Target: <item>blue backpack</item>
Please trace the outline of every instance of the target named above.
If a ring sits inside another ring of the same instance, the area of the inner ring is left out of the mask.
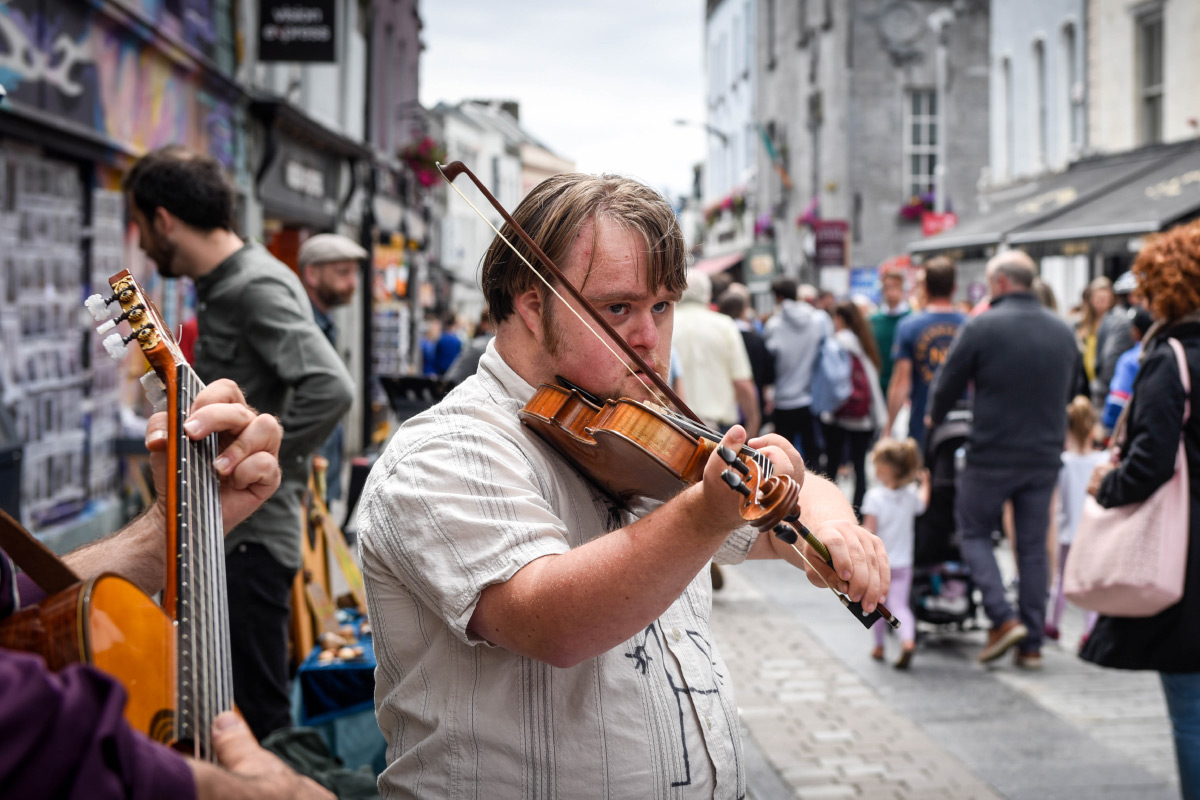
[[[837,341],[833,335],[826,335],[822,340],[814,368],[811,389],[812,402],[811,407],[812,414],[833,413],[843,405],[853,392],[852,368],[851,356]]]

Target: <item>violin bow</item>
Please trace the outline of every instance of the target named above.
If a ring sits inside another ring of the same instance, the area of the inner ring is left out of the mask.
[[[446,165],[435,164],[448,184],[570,311],[620,360],[619,355],[533,265],[500,229],[495,226],[453,182],[460,175],[466,175],[493,208],[579,305],[679,411],[702,428],[708,429],[703,422],[604,318],[578,290],[469,168],[459,160]],[[802,537],[832,570],[833,566],[827,547],[800,521],[798,512],[793,512],[772,527],[772,534],[791,547],[865,627],[869,628],[881,617],[893,628],[899,628],[899,622],[883,604],[879,604],[874,612],[865,613],[860,603],[853,601],[829,584],[795,543]],[[729,451],[732,462],[722,454],[728,464],[748,470],[739,475],[728,469],[723,477],[730,487],[748,497],[757,493],[760,477],[754,478],[754,487],[747,486],[741,477],[750,475],[748,469]],[[629,364],[621,360],[634,377],[645,383]],[[646,386],[653,395],[653,388]]]
[[[513,244],[452,182],[458,175],[465,174],[521,240],[526,244],[552,275],[591,318],[634,363],[662,394],[682,413],[697,424],[705,424],[670,387],[601,315],[524,230],[466,165],[459,160],[446,165],[436,164],[438,169],[451,187],[492,229],[524,263],[611,352],[620,359],[619,355],[597,334],[595,330]],[[621,361],[637,379],[641,379],[628,363]]]

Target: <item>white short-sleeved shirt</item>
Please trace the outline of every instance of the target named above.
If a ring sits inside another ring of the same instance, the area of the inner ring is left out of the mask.
[[[1058,475],[1059,504],[1057,512],[1058,537],[1059,545],[1072,544],[1087,493],[1087,485],[1095,468],[1109,459],[1109,454],[1105,451],[1096,451],[1083,454],[1064,451],[1061,458],[1063,462]]]
[[[711,584],[708,569],[702,570],[662,616],[621,646],[569,669],[556,668],[484,642],[466,629],[484,587],[505,581],[533,559],[566,551],[635,521],[634,513],[617,508],[520,422],[517,413],[535,391],[500,358],[493,342],[481,359],[478,371],[437,405],[401,426],[374,467],[362,495],[359,517],[361,552],[377,659],[375,703],[379,725],[387,740],[387,767],[379,779],[382,797],[495,798],[675,798],[744,796],[745,778],[737,716],[730,679],[710,632]],[[743,560],[758,534],[750,527],[733,532],[716,556],[727,563]]]
[[[882,540],[888,555],[889,564],[893,568],[911,567],[913,563],[915,528],[915,518],[924,512],[926,507],[915,485],[911,484],[897,489],[880,486],[872,487],[866,492],[861,508],[861,514],[876,516],[877,524],[876,535]]]
[[[733,381],[752,379],[753,374],[742,335],[735,322],[728,316],[712,311],[704,303],[682,302],[676,306],[672,336],[673,350],[677,356],[688,404],[705,421],[723,427],[738,423],[739,410]]]

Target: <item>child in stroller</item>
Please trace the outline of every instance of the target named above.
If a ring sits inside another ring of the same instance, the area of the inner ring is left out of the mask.
[[[939,626],[956,626],[960,630],[975,626],[976,612],[975,589],[968,567],[962,561],[954,515],[955,481],[963,461],[963,452],[971,424],[971,411],[964,409],[957,409],[950,412],[940,425],[928,433],[926,451],[926,464],[931,476],[931,497],[926,513],[917,519],[910,604],[917,619]]]

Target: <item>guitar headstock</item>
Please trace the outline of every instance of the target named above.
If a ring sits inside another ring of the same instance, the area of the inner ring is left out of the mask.
[[[107,298],[97,294],[88,298],[85,304],[96,320],[103,323],[97,329],[102,335],[114,329],[119,322],[127,320],[132,331],[127,337],[116,331],[104,339],[104,347],[114,359],[124,359],[127,345],[132,341],[137,341],[159,381],[147,382],[151,372],[144,376],[142,382],[152,403],[157,407],[163,399],[162,392],[175,384],[178,368],[188,365],[186,359],[157,310],[131,273],[126,269],[108,279],[114,294]],[[114,317],[111,307],[114,303],[119,306],[121,313]]]

